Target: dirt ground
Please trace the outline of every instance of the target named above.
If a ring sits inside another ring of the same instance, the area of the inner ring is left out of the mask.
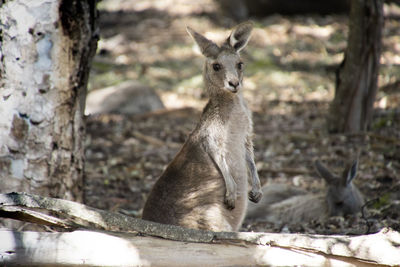
[[[292,232],[331,234],[361,234],[375,232],[386,226],[400,231],[400,87],[397,81],[400,76],[400,8],[385,6],[386,16],[381,70],[379,80],[380,89],[375,105],[376,109],[371,129],[365,133],[350,135],[327,134],[325,122],[329,104],[334,94],[334,71],[343,58],[343,52],[346,46],[347,18],[342,15],[319,16],[315,15],[287,17],[276,15],[260,18],[251,18],[256,25],[251,41],[243,54],[246,64],[245,77],[245,95],[253,112],[255,131],[255,157],[260,178],[263,184],[274,183],[286,183],[306,189],[313,193],[323,191],[324,183],[314,170],[313,161],[318,158],[337,173],[359,153],[358,175],[355,182],[369,201],[365,207],[365,213],[347,218],[333,217],[325,221],[316,220],[293,225],[275,225],[270,223],[245,221],[241,231]],[[221,13],[212,0],[200,0],[195,6],[183,0],[123,1],[104,0],[99,4],[101,37],[90,79],[90,91],[119,83],[126,80],[136,80],[155,89],[166,106],[166,110],[140,115],[124,115],[108,114],[87,117],[86,163],[85,168],[85,203],[91,206],[139,217],[147,195],[157,178],[179,149],[198,120],[206,100],[202,88],[201,74],[202,58],[195,52],[193,44],[185,30],[187,25],[215,40],[226,38],[229,28],[235,25],[234,21]]]

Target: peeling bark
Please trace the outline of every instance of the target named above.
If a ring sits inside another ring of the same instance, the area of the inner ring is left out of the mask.
[[[95,0],[39,0],[35,1],[16,0],[12,1],[2,1],[0,8],[0,78],[0,188],[1,192],[22,191],[60,198],[82,201],[83,169],[83,139],[85,131],[83,118],[86,89],[91,61],[96,49],[98,36],[96,21],[97,17]]]
[[[379,63],[381,51],[381,43],[383,23],[383,4],[381,0],[352,0],[349,22],[349,32],[348,43],[344,59],[337,73],[335,96],[330,106],[330,111],[328,117],[328,130],[333,133],[340,132],[354,133],[367,130],[372,118],[373,110],[373,105],[377,90],[377,84],[379,69]]]
[[[19,193],[0,194],[0,216],[52,226],[73,232],[57,232],[53,233],[37,232],[0,231],[0,264],[11,265],[60,266],[226,266],[376,266],[397,266],[400,261],[400,233],[386,228],[375,234],[358,236],[331,236],[304,234],[261,233],[231,232],[216,232],[188,229],[172,225],[166,225],[142,220],[116,213],[99,210],[74,202]]]
[[[304,235],[292,234],[258,234],[271,242],[267,244],[243,243],[240,236],[247,233],[238,233],[236,239],[219,242],[202,243],[180,242],[146,236],[138,236],[133,234],[104,232],[81,230],[68,233],[52,233],[0,231],[0,237],[3,242],[0,245],[0,262],[8,266],[155,266],[268,266],[309,266],[352,267],[397,266],[399,250],[396,241],[399,237],[399,233],[387,230],[373,235],[354,237]]]

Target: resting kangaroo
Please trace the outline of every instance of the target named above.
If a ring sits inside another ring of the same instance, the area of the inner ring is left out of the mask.
[[[143,211],[143,219],[166,224],[178,225],[189,228],[217,231],[237,231],[241,225],[247,208],[247,198],[254,202],[258,202],[262,196],[260,183],[254,160],[252,138],[252,123],[251,114],[242,95],[243,63],[238,53],[247,45],[253,26],[250,22],[239,24],[232,32],[226,42],[219,46],[188,27],[187,31],[198,45],[202,53],[206,57],[203,72],[203,77],[209,100],[203,111],[200,121],[188,138],[181,149],[155,184],[148,198]],[[252,185],[250,192],[248,190],[248,177]]]
[[[264,199],[258,204],[250,204],[247,214],[247,219],[267,221],[275,223],[297,223],[314,219],[322,219],[331,216],[354,214],[361,211],[364,200],[362,195],[352,181],[356,175],[357,169],[357,161],[353,162],[350,166],[345,169],[341,177],[333,175],[320,161],[315,161],[315,167],[319,175],[324,178],[327,184],[327,189],[325,193],[315,194],[308,193],[290,186],[277,184],[268,185],[262,188]]]

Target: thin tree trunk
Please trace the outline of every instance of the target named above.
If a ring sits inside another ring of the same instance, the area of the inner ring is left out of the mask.
[[[363,131],[367,129],[371,121],[373,112],[373,105],[377,90],[377,83],[381,50],[381,39],[383,24],[383,5],[381,0],[352,0],[349,22],[349,32],[348,43],[344,59],[338,71],[337,75],[335,96],[330,106],[330,111],[328,117],[328,130],[333,133],[338,132],[344,132],[353,133]]]
[[[16,0],[12,1],[2,1],[0,5],[0,164],[0,192],[21,191],[79,201],[83,200],[83,140],[85,132],[83,117],[87,82],[91,60],[95,52],[97,44],[96,0]]]

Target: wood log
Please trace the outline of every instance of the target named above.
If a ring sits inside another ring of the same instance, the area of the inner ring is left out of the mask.
[[[49,225],[71,230],[80,227],[86,229],[69,232],[21,232],[10,230],[0,230],[0,265],[59,266],[225,266],[291,266],[295,265],[312,266],[400,266],[400,233],[386,228],[375,234],[359,236],[332,236],[301,234],[260,233],[238,232],[217,232],[203,231],[149,222],[120,214],[94,209],[75,202],[19,193],[0,194],[0,216]]]
[[[400,251],[398,247],[400,240],[400,234],[393,231],[385,230],[373,235],[355,237],[284,234],[263,234],[263,238],[269,242],[265,244],[252,244],[241,242],[240,237],[243,233],[238,233],[238,239],[229,242],[209,243],[190,243],[124,233],[99,232],[83,230],[63,233],[5,231],[0,231],[0,264],[7,266],[15,265],[32,266],[133,266],[277,266],[399,266],[400,258]]]

